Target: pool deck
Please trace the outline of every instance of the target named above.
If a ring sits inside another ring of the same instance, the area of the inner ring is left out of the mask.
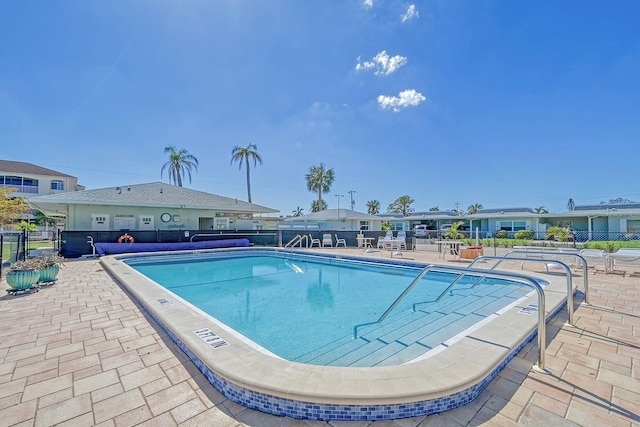
[[[562,311],[547,327],[546,365],[552,374],[546,375],[529,370],[538,358],[535,340],[523,349],[474,402],[451,411],[431,416],[377,422],[305,421],[272,416],[243,407],[227,399],[214,389],[186,356],[104,271],[97,260],[66,261],[56,285],[42,288],[39,293],[0,297],[0,318],[5,327],[0,334],[0,425],[12,426],[89,425],[112,426],[145,425],[172,426],[349,426],[522,425],[640,426],[640,275],[628,270],[626,274],[588,273],[592,305],[580,305],[582,294],[576,296],[575,327],[565,325],[567,311]],[[443,263],[435,252],[404,252],[403,260]],[[360,249],[327,249],[325,252],[364,255]],[[368,256],[389,259],[389,252],[377,251]],[[582,278],[579,271],[573,280],[582,291]],[[466,262],[446,260],[463,267]],[[528,264],[525,269],[544,271]]]

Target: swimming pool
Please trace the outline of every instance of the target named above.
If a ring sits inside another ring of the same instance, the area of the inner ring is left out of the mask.
[[[368,420],[401,418],[441,412],[467,403],[476,398],[497,374],[536,334],[536,316],[532,314],[531,303],[536,301],[535,296],[528,295],[514,303],[487,315],[483,321],[417,356],[413,354],[395,363],[379,362],[369,366],[324,366],[287,360],[240,334],[227,324],[214,317],[127,265],[122,260],[135,264],[140,256],[103,257],[102,265],[148,312],[191,359],[214,386],[230,399],[251,408],[278,415],[318,420],[340,419],[347,420]],[[322,256],[317,261],[333,263],[383,264],[404,281],[402,287],[406,287],[406,279],[416,275],[423,264],[405,262],[390,268],[390,262],[375,262],[357,257]],[[549,283],[545,289],[547,313],[556,313],[565,303],[566,291],[562,277],[545,276]],[[194,257],[207,257],[211,252],[233,257],[250,253],[281,257],[281,251],[269,249],[198,251],[181,254],[180,262],[190,264]],[[390,322],[420,299],[411,297],[388,318]],[[294,266],[286,266],[296,278],[302,275],[294,267],[304,270],[305,266],[294,262]],[[257,310],[236,310],[236,316],[257,315]],[[155,254],[151,259],[166,261],[175,257]],[[368,337],[368,326],[363,326],[357,336]],[[340,305],[337,296],[331,289],[333,305]],[[454,297],[468,284],[462,284],[454,290]],[[415,289],[419,293],[428,288],[421,283]],[[246,298],[235,297],[246,304]],[[320,295],[327,290],[314,290]],[[435,280],[441,291],[443,284]],[[294,301],[287,293],[285,299]],[[379,307],[372,317],[377,318]],[[311,267],[312,275],[318,273]]]
[[[329,366],[380,366],[405,363],[423,355],[523,297],[531,289],[521,283],[493,278],[482,280],[476,276],[465,276],[451,292],[442,292],[458,276],[453,273],[431,272],[401,302],[383,322],[375,322],[420,272],[416,268],[355,262],[302,255],[268,254],[253,251],[242,256],[216,253],[171,259],[139,258],[124,261],[133,268],[277,356],[293,361]],[[358,336],[354,337],[354,327],[362,324]]]

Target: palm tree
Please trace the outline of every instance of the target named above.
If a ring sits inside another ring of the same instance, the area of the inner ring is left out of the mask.
[[[541,206],[539,207],[534,208],[534,212],[537,214],[546,214],[550,212],[543,206]]]
[[[292,211],[292,213],[294,217],[298,217],[303,215],[303,210],[302,208],[298,206],[297,208]]]
[[[313,210],[313,203],[312,205],[312,209],[315,213],[320,210],[326,210],[327,203],[322,200],[322,192],[326,193],[330,191],[332,185],[335,177],[333,168],[325,169],[325,164],[321,163],[317,166],[314,165],[310,167],[309,171],[305,176],[307,183],[307,187],[310,192],[318,192],[318,197],[317,204],[314,205],[319,210]]]
[[[311,207],[311,211],[313,212],[317,212],[321,211],[326,210],[328,209],[328,205],[326,201],[324,200],[314,200],[312,203]]]
[[[251,195],[250,174],[250,168],[249,161],[253,160],[255,167],[258,162],[262,165],[263,163],[261,156],[257,152],[257,146],[252,143],[245,147],[235,146],[232,151],[232,155],[231,164],[235,161],[239,161],[239,169],[241,169],[243,160],[246,166],[247,181],[248,201],[250,204],[252,201]]]
[[[569,211],[573,211],[575,208],[575,203],[573,199],[571,197],[568,201],[567,206],[567,210]]]
[[[380,211],[380,202],[377,200],[372,200],[367,202],[367,210],[370,215],[377,215]]]
[[[467,209],[467,213],[470,215],[478,213],[479,210],[484,208],[482,204],[475,203],[477,204],[470,205]]]
[[[173,181],[174,185],[182,186],[182,180],[186,172],[189,178],[189,182],[191,183],[191,170],[193,167],[197,172],[198,160],[185,149],[180,149],[179,152],[175,146],[168,146],[164,148],[164,153],[169,155],[170,160],[163,165],[161,171],[161,178],[166,168],[169,176],[169,184]]]
[[[436,207],[432,207],[428,210],[434,212],[439,211],[439,207],[435,206]]]

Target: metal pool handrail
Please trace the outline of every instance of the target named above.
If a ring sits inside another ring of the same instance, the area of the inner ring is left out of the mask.
[[[391,305],[376,322],[372,322],[360,324],[354,327],[354,339],[357,339],[357,332],[359,327],[376,324],[380,323],[399,303],[428,272],[433,271],[437,271],[449,273],[459,273],[459,277],[474,273],[478,275],[497,278],[507,278],[523,282],[536,290],[538,302],[538,324],[537,343],[539,350],[538,368],[543,371],[545,370],[546,332],[546,315],[544,290],[536,280],[521,274],[506,272],[501,272],[479,269],[466,268],[446,267],[434,265],[427,265]]]
[[[588,267],[586,258],[579,254],[573,253],[552,252],[538,251],[529,251],[513,250],[504,255],[511,259],[514,259],[509,257],[510,254],[529,254],[538,255],[551,254],[559,256],[571,256],[580,259],[581,261],[583,272],[583,279],[585,298],[585,303],[590,304],[589,290],[588,279]],[[543,260],[543,261],[556,263],[560,262],[553,259]],[[528,259],[525,261],[530,262],[535,260]]]
[[[298,243],[302,249],[302,243],[303,239],[306,243],[306,246],[308,249],[309,245],[309,238],[306,234],[302,235],[298,234],[285,245],[284,248],[289,248],[292,250]]]
[[[566,276],[567,288],[567,300],[568,322],[572,326],[574,325],[573,316],[574,311],[573,306],[572,274],[570,267],[563,262],[554,260],[553,262],[562,266],[565,270],[567,274]],[[536,259],[509,257],[510,258],[493,256],[480,256],[473,261],[469,266],[470,267],[474,265],[477,262],[488,260],[498,260],[498,262],[486,271],[491,271],[493,270],[504,261],[510,260],[517,261],[523,261],[548,263],[546,260]]]

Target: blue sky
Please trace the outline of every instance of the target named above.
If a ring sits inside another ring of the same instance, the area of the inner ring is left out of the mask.
[[[245,172],[231,162],[231,148],[255,143],[265,162],[252,170],[252,201],[290,214],[299,205],[307,214],[316,195],[307,191],[304,176],[312,165],[322,163],[334,169],[336,179],[326,199],[330,208],[349,207],[349,191],[355,191],[356,210],[366,211],[366,201],[378,199],[384,209],[400,195],[411,195],[416,210],[464,208],[478,202],[486,208],[544,206],[554,212],[564,212],[569,198],[582,205],[620,197],[640,201],[637,166],[640,153],[640,1],[458,1],[308,0],[124,1],[96,2],[63,0],[51,2],[4,1],[0,18],[0,158],[33,163],[76,176],[87,189],[159,181],[167,144],[186,149],[199,159],[200,167],[187,187],[246,200]]]

